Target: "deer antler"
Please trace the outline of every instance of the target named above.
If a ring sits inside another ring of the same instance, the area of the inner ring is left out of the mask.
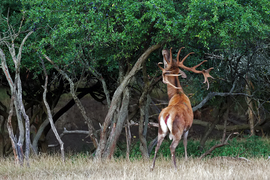
[[[207,62],[207,60],[205,60],[200,63],[199,64],[192,67],[188,67],[183,64],[184,62],[190,54],[194,54],[194,52],[191,52],[184,57],[180,62],[179,60],[179,56],[182,48],[185,48],[183,47],[179,49],[177,56],[177,63],[180,68],[190,71],[195,72],[193,73],[203,74],[204,78],[204,83],[207,83],[207,91],[209,88],[209,83],[208,79],[209,77],[215,79],[208,73],[213,69],[215,68],[212,67],[206,70],[203,69],[202,71],[196,70],[197,66],[198,67],[205,62]]]

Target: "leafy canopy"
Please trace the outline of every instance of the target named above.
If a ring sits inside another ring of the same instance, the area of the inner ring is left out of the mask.
[[[105,65],[108,67],[117,68],[119,60],[124,60],[128,59],[135,60],[138,55],[152,44],[165,42],[177,38],[181,33],[181,28],[184,24],[184,19],[182,15],[175,10],[173,0],[166,3],[160,0],[136,2],[130,0],[126,1],[95,1],[91,2],[83,1],[52,1],[42,1],[40,0],[28,2],[23,0],[27,14],[28,23],[32,23],[32,28],[38,31],[40,40],[36,42],[35,47],[40,51],[52,52],[51,48],[46,47],[48,45],[53,48],[54,55],[57,56],[59,63],[66,63],[72,61],[76,58],[88,55],[86,59],[91,60],[91,64],[96,66]]]
[[[247,42],[253,43],[258,39],[263,39],[268,38],[270,29],[269,26],[270,22],[270,4],[268,0],[253,0],[249,1],[237,0],[211,0],[201,1],[197,0],[181,1],[171,1],[151,0],[136,2],[129,0],[97,1],[51,0],[44,1],[40,0],[35,0],[31,1],[21,0],[23,13],[24,11],[26,20],[24,26],[29,29],[34,30],[36,33],[30,37],[32,42],[31,45],[26,46],[25,51],[28,55],[24,65],[31,69],[35,68],[39,68],[39,58],[35,52],[45,52],[55,61],[60,65],[67,66],[67,69],[77,68],[83,68],[79,60],[80,59],[88,60],[89,64],[99,68],[99,70],[112,71],[118,70],[119,62],[130,63],[131,66],[142,52],[151,45],[158,43],[167,43],[171,42],[169,46],[178,47],[182,45],[193,47],[206,47],[210,51],[214,48],[219,47],[223,48],[232,47],[244,47]],[[157,60],[151,60],[155,64]]]
[[[197,37],[198,42],[202,43],[207,47],[209,43],[209,40],[213,40],[218,43],[220,43],[224,47],[232,46],[237,47],[241,46],[243,42],[248,41],[254,42],[256,39],[260,38],[264,39],[269,38],[270,26],[270,1],[266,0],[253,0],[249,1],[243,0],[209,0],[203,1],[195,0],[191,0],[191,1],[184,3],[188,8],[188,13],[185,20],[186,21],[186,25],[184,29],[184,33],[189,33],[193,37]]]

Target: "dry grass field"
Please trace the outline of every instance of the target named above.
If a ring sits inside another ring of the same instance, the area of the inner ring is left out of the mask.
[[[151,161],[135,160],[130,162],[123,159],[116,159],[104,162],[98,162],[82,157],[67,157],[64,165],[59,156],[42,156],[38,158],[31,158],[30,163],[30,168],[17,166],[12,159],[0,159],[0,179],[23,179],[27,180],[38,179],[61,179],[65,180],[72,179],[93,179],[97,180],[100,179],[115,179],[119,180],[126,179],[131,180],[152,179],[150,180],[165,179],[204,180],[235,179],[245,180],[250,179],[270,179],[270,161],[262,158],[252,159],[248,162],[244,160],[237,160],[229,158],[217,158],[200,160],[189,158],[188,162],[183,159],[178,159],[177,163],[178,167],[177,170],[173,169],[171,165],[171,161],[160,157],[157,160],[155,170],[150,172]]]

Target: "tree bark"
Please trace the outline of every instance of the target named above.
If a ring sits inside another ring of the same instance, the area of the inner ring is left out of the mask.
[[[101,132],[100,139],[98,147],[96,151],[95,159],[99,161],[102,157],[102,155],[106,146],[107,138],[106,133],[109,125],[117,107],[117,103],[118,103],[122,94],[130,80],[141,67],[141,65],[152,52],[162,46],[159,44],[157,44],[150,47],[143,53],[129,73],[126,75],[124,79],[118,87],[115,92],[112,98],[111,105],[106,116],[102,127],[103,127],[102,131]]]
[[[255,117],[253,111],[254,110],[253,107],[252,99],[247,96],[246,98],[246,102],[248,107],[247,111],[249,124],[250,128],[250,132],[251,136],[255,135],[254,127],[255,121]],[[246,74],[246,82],[247,80],[246,89],[246,93],[249,95],[251,95],[251,91],[252,83]]]
[[[149,124],[149,110],[150,104],[152,101],[152,100],[149,94],[152,90],[156,83],[159,82],[159,79],[155,80],[156,75],[152,78],[151,82],[148,81],[147,72],[146,74],[146,70],[147,69],[143,70],[144,84],[141,86],[145,87],[143,88],[143,92],[139,100],[140,115],[139,128],[140,149],[140,150],[144,159],[149,159],[149,149],[147,146],[147,138],[146,140],[148,126]],[[161,111],[157,110],[157,114],[158,113]]]
[[[117,122],[114,124],[113,125],[113,129],[111,132],[110,137],[107,143],[107,147],[102,157],[104,158],[108,158],[110,159],[113,155],[118,139],[122,131],[124,123],[127,119],[128,115],[128,108],[130,97],[129,90],[127,87],[124,92],[120,110],[118,114]]]
[[[127,120],[127,124],[125,128],[126,140],[127,149],[126,152],[126,157],[128,161],[130,160],[129,157],[130,152],[131,138],[131,133],[130,129],[129,120]]]
[[[14,110],[14,103],[15,95],[12,95],[10,103],[10,109],[7,123],[7,127],[13,150],[13,151],[15,162],[17,165],[19,162],[18,152],[17,145],[17,140],[16,140],[14,135],[12,126],[12,122],[11,122]]]
[[[140,115],[139,130],[140,148],[140,150],[142,154],[143,159],[149,159],[148,149],[147,144],[146,136],[147,132],[147,129],[149,117],[149,112],[148,110],[150,102],[150,98],[148,94],[146,97],[140,97],[143,98],[147,98],[147,101],[145,102],[141,102],[140,105]]]
[[[149,119],[149,115],[148,110],[150,102],[149,92],[150,84],[147,76],[148,76],[146,67],[146,63],[144,61],[142,70],[143,74],[143,83],[142,88],[143,86],[143,92],[139,100],[140,115],[139,128],[140,149],[143,159],[149,159],[146,136],[147,132],[147,128]],[[152,81],[154,79],[153,77]],[[146,101],[144,100],[147,99]]]

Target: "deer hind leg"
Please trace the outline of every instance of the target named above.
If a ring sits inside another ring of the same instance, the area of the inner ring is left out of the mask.
[[[174,164],[175,170],[177,168],[176,164],[175,151],[175,150],[178,145],[181,138],[181,136],[178,137],[180,138],[178,138],[174,136],[173,139],[172,144],[171,142],[170,149],[171,153],[172,163]]]
[[[183,139],[183,143],[185,151],[185,159],[186,161],[188,157],[187,156],[187,139],[189,130],[188,132],[188,130],[184,132]]]
[[[155,149],[155,153],[152,166],[151,165],[151,170],[153,170],[155,166],[155,162],[157,154],[158,151],[167,133],[161,133],[163,134],[159,133],[158,136],[158,140],[157,145]]]

